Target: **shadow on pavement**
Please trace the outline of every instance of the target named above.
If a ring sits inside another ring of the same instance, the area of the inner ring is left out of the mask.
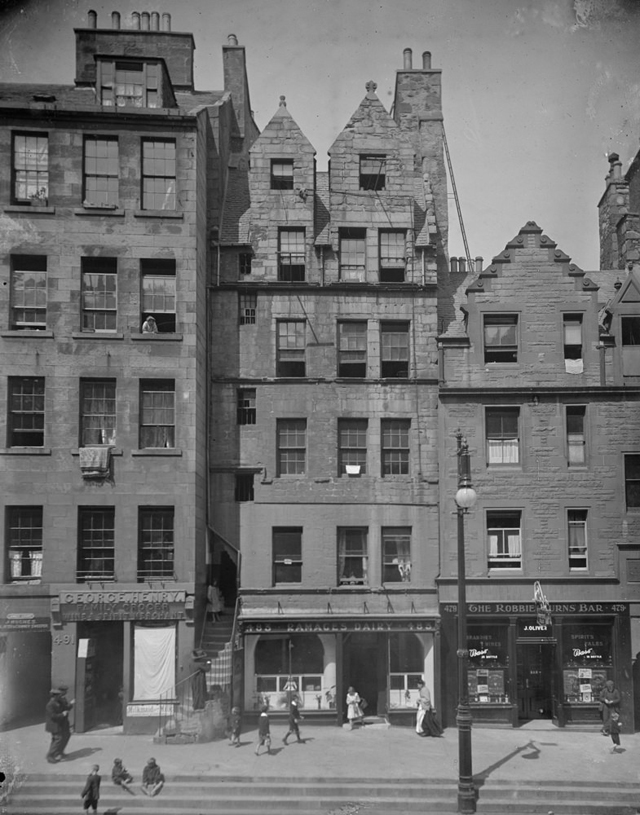
[[[97,752],[101,752],[103,748],[99,747],[85,747],[66,754],[65,761],[72,761],[77,759],[86,758],[92,755]]]
[[[538,758],[540,751],[535,745],[533,741],[529,741],[527,744],[517,747],[505,756],[479,773],[474,774],[473,779],[477,787],[482,787],[490,775],[497,769],[510,761],[518,755],[527,750],[532,750],[533,752],[522,756],[522,758]]]

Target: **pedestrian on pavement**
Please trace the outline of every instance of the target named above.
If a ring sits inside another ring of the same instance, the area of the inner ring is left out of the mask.
[[[134,794],[130,787],[130,785],[133,780],[132,776],[123,765],[122,759],[118,758],[115,758],[112,770],[112,780],[114,784],[121,786],[128,792]]]
[[[165,778],[156,762],[155,758],[150,758],[143,769],[142,778],[142,783],[141,788],[144,794],[150,797],[156,796],[164,786]]]
[[[619,714],[616,710],[612,710],[609,725],[609,730],[613,744],[612,753],[622,752],[622,749],[620,745],[620,731],[622,723]]]
[[[51,734],[51,743],[45,759],[50,763],[56,763],[60,761],[62,750],[61,746],[64,738],[64,725],[65,715],[63,706],[60,701],[60,690],[54,687],[50,692],[48,701],[45,708],[45,730]]]
[[[620,694],[613,682],[610,678],[605,684],[605,688],[601,691],[599,699],[601,706],[602,720],[603,724],[601,732],[605,735],[609,735],[609,728],[612,711],[619,712]]]
[[[254,754],[258,755],[260,746],[266,745],[267,753],[270,753],[271,744],[270,723],[267,706],[262,706],[258,722],[258,739]]]
[[[201,710],[205,708],[208,697],[207,684],[206,678],[208,669],[211,663],[207,661],[199,661],[195,662],[195,671],[191,679],[191,684],[193,707],[194,710]]]
[[[430,693],[426,686],[424,681],[420,679],[417,683],[419,693],[419,697],[417,703],[417,710],[415,728],[417,734],[421,736],[425,735],[422,725],[427,710],[431,704]]]
[[[353,686],[349,686],[346,699],[347,709],[347,716],[350,726],[350,730],[353,730],[356,723],[363,724],[364,722],[364,714],[361,706],[362,700],[361,698]]]
[[[295,735],[298,743],[304,743],[304,741],[301,737],[298,722],[303,718],[299,710],[297,697],[292,697],[290,704],[288,723],[288,730],[282,741],[286,746],[289,735]]]
[[[67,697],[68,687],[64,685],[60,685],[59,688],[60,692],[59,699],[59,703],[64,714],[64,718],[62,721],[62,737],[60,747],[60,758],[66,758],[65,750],[71,738],[71,726],[69,720],[69,714],[75,703],[75,700],[68,700]]]
[[[230,744],[236,747],[240,747],[241,723],[241,717],[240,708],[235,705],[232,709],[229,719],[229,726],[228,731]]]
[[[83,799],[83,809],[87,811],[91,808],[93,813],[97,813],[97,809],[99,797],[100,784],[101,778],[99,774],[99,765],[93,765],[91,773],[87,777],[85,785],[81,795]]]

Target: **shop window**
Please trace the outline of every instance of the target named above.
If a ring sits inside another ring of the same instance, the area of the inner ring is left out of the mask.
[[[86,332],[96,332],[103,333],[116,331],[117,323],[117,259],[108,257],[82,257],[81,262],[82,286],[82,320],[81,331]]]
[[[484,363],[494,362],[499,363],[513,363],[518,361],[518,315],[484,315]]]
[[[12,330],[46,330],[47,302],[47,256],[38,256],[12,255],[11,260],[11,319],[10,326]]]
[[[521,511],[487,511],[487,530],[489,555],[488,564],[490,569],[519,569],[522,565],[521,538]]]
[[[174,566],[174,507],[146,507],[139,509],[138,568],[138,582],[166,579],[175,579]]]
[[[367,371],[367,321],[338,321],[338,377],[365,378]]]
[[[361,475],[366,473],[367,448],[367,435],[368,421],[364,419],[338,419],[338,452],[339,474]]]
[[[624,456],[625,474],[625,485],[626,509],[633,509],[640,508],[640,454],[630,454]]]
[[[271,164],[270,185],[272,190],[293,190],[293,160],[289,159],[272,159]]]
[[[298,584],[302,582],[302,528],[293,527],[273,528],[272,535],[273,557],[273,585],[294,583]]]
[[[257,416],[256,413],[256,388],[249,389],[238,389],[237,394],[237,425],[255,425]]]
[[[485,412],[487,451],[487,461],[488,465],[503,464],[518,464],[520,459],[519,454],[519,416],[520,412],[518,407],[487,407]]]
[[[44,447],[45,411],[45,377],[9,377],[8,447]]]
[[[114,445],[116,428],[116,383],[112,380],[82,380],[80,388],[81,396],[80,439],[80,446],[103,445]]]
[[[142,209],[158,211],[176,210],[176,140],[156,140],[142,139]]]
[[[251,274],[252,268],[252,254],[247,252],[241,252],[238,256],[238,270],[240,277],[245,276]]]
[[[25,583],[40,582],[42,570],[43,546],[43,508],[39,506],[18,506],[6,508],[6,522],[7,530],[6,534],[9,568],[7,582],[15,583],[20,582]]]
[[[640,316],[621,316],[621,337],[623,346],[640,346]]]
[[[367,530],[363,528],[339,528],[338,533],[338,583],[342,586],[368,585],[368,577]]]
[[[339,275],[341,281],[364,281],[366,270],[366,228],[340,228],[339,233]]]
[[[379,234],[379,282],[405,282],[406,260],[406,234],[404,230],[381,230]]]
[[[423,679],[424,665],[424,647],[415,634],[401,632],[390,638],[389,644],[390,652],[389,703],[390,709],[409,708],[416,710],[419,695],[418,682]]]
[[[582,328],[583,315],[579,314],[563,314],[563,349],[565,364],[565,370],[569,373],[583,373],[583,351]]]
[[[385,189],[386,185],[386,155],[376,155],[366,154],[360,156],[360,164],[359,185],[361,190],[374,191],[379,191]]]
[[[277,321],[276,377],[306,377],[306,331],[305,320],[294,320],[290,321],[281,320]]]
[[[85,205],[109,207],[115,207],[118,203],[119,173],[118,139],[114,137],[101,137],[85,136],[84,145],[84,157],[83,200]]]
[[[295,695],[299,701],[300,707],[306,710],[315,710],[335,708],[335,688],[327,688],[323,687],[324,649],[322,643],[317,635],[274,636],[263,635],[257,643],[255,653],[255,666],[256,684],[253,701],[253,705],[256,710],[266,704],[273,710],[288,710],[291,697]]]
[[[77,577],[77,582],[100,581],[110,581],[115,579],[115,508],[111,507],[92,508],[82,507],[79,511],[79,520],[78,529],[79,535]]]
[[[306,467],[306,419],[279,419],[277,423],[277,476],[304,475]]]
[[[588,564],[587,533],[587,510],[577,509],[572,509],[567,511],[568,531],[568,544],[569,566],[570,570],[583,570],[587,568]]]
[[[49,164],[48,149],[48,135],[41,133],[14,133],[12,144],[12,204],[28,204],[33,203],[47,206],[49,197],[49,183],[48,168]]]
[[[278,280],[282,282],[305,282],[305,228],[280,228],[278,233],[279,243],[279,251]]]
[[[381,454],[382,476],[409,475],[410,455],[409,439],[410,427],[410,420],[398,419],[381,420]]]
[[[156,623],[133,623],[133,701],[158,700],[167,698],[168,690],[175,687],[177,658],[176,657],[176,624],[163,625]]]
[[[253,293],[239,293],[239,325],[252,325],[256,323],[257,298],[257,294]]]
[[[586,460],[586,440],[585,427],[586,407],[581,405],[566,406],[566,423],[567,457],[569,466],[577,466],[584,465]]]
[[[383,583],[401,582],[409,583],[411,579],[412,564],[411,559],[411,527],[400,527],[396,528],[382,528],[383,579]]]
[[[140,448],[175,448],[175,380],[141,380],[140,385]]]
[[[562,641],[563,681],[564,701],[570,703],[593,703],[595,708],[607,680],[612,678],[612,626],[590,622],[581,624],[567,624],[563,626]]]
[[[409,323],[403,322],[382,322],[380,327],[381,355],[381,378],[407,378],[409,374]]]
[[[149,317],[153,317],[158,333],[175,333],[176,329],[176,264],[174,259],[142,259],[140,263],[142,298],[141,327]]]
[[[234,496],[236,502],[250,502],[254,500],[254,474],[252,473],[235,474],[235,489]]]
[[[99,78],[98,83],[101,104],[107,107],[162,108],[160,84],[161,69],[157,62],[112,61],[104,60],[98,60],[98,67]]]
[[[479,624],[470,623],[468,627],[467,640],[469,652],[468,687],[470,702],[479,704],[488,703],[498,704],[509,703],[508,670],[509,661],[508,654],[508,628],[504,626]]]

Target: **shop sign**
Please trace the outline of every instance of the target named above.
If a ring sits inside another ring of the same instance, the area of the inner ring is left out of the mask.
[[[539,624],[536,620],[532,619],[533,620],[518,620],[517,636],[521,639],[532,639],[549,638],[553,637],[553,630],[552,625]]]
[[[60,618],[62,622],[112,620],[161,620],[186,618],[185,607],[186,591],[149,590],[143,591],[130,590],[110,591],[70,591],[62,591],[59,596],[60,610]]]
[[[161,705],[158,703],[130,703],[126,705],[126,713],[127,717],[159,717],[162,709],[165,714],[169,716],[173,709],[172,703],[164,703]]]
[[[621,614],[628,612],[628,603],[597,603],[575,602],[573,603],[550,603],[551,614]],[[521,602],[523,603],[467,603],[467,613],[472,614],[495,615],[501,614],[536,615],[537,611],[535,603]],[[442,612],[446,614],[457,614],[457,603],[442,604]]]
[[[28,631],[32,632],[41,631],[49,632],[50,628],[50,621],[48,617],[41,617],[31,613],[8,613],[5,618],[0,618],[0,632],[23,632]]]
[[[436,623],[432,620],[382,620],[360,621],[349,620],[339,621],[270,621],[266,622],[240,621],[243,634],[287,633],[320,633],[383,632],[434,632]]]

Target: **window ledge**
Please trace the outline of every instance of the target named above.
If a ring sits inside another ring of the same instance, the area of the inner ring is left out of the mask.
[[[24,205],[13,205],[4,207],[4,212],[13,213],[19,213],[32,215],[33,214],[55,214],[55,207],[51,206],[41,206],[43,207],[31,206],[29,203]]]
[[[131,455],[138,457],[144,456],[157,457],[179,457],[183,455],[182,450],[178,448],[146,448],[142,449],[131,450]]]
[[[85,215],[92,216],[96,215],[109,217],[112,216],[123,217],[125,214],[125,210],[120,208],[93,206],[84,206],[79,208],[75,208],[73,211],[75,215],[80,216]]]
[[[123,456],[123,451],[121,448],[111,447],[111,456]],[[75,457],[79,456],[79,448],[72,448],[70,451],[71,455]],[[98,444],[94,445],[84,445],[87,447],[110,447],[110,445],[101,445]]]
[[[0,332],[0,337],[4,338],[27,339],[35,338],[33,339],[53,338],[55,333],[51,330],[12,329],[10,330]]]
[[[88,331],[84,332],[72,332],[72,339],[104,340],[123,340],[125,335],[121,332],[91,332]]]
[[[168,333],[132,333],[130,337],[132,341],[168,342],[179,342],[183,340],[183,333]]]
[[[43,447],[18,447],[0,448],[0,455],[51,455],[51,448]]]
[[[135,210],[133,214],[135,218],[169,218],[182,220],[184,217],[183,212],[159,210]]]

